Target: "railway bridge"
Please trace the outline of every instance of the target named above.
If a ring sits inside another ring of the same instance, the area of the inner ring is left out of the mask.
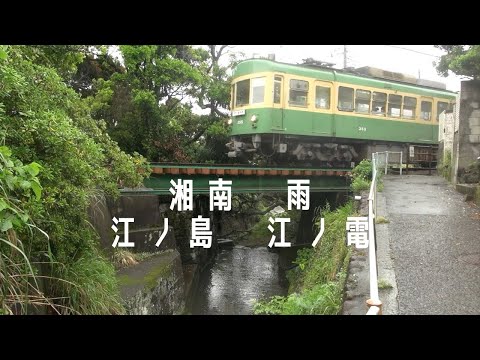
[[[196,195],[209,193],[209,181],[221,178],[225,180],[232,180],[232,193],[249,193],[282,192],[287,191],[287,179],[310,179],[310,193],[344,192],[349,190],[349,181],[352,169],[340,168],[269,168],[240,165],[183,164],[163,163],[151,163],[152,175],[144,181],[145,189],[139,190],[121,190],[124,195],[132,195],[139,192],[143,194],[170,195],[169,188],[171,187],[170,180],[180,179],[185,180],[193,180],[193,193]]]

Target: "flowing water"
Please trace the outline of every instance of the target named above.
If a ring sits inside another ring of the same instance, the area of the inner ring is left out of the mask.
[[[214,265],[203,274],[200,284],[198,294],[194,300],[192,314],[214,314],[218,315],[253,314],[253,300],[268,297],[275,295],[285,295],[287,291],[287,284],[283,273],[278,266],[278,257],[276,253],[269,252],[267,248],[250,248],[236,245],[233,249],[219,251]]]

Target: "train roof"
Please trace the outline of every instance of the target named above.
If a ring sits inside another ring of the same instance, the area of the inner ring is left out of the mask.
[[[322,80],[341,82],[356,85],[362,85],[390,90],[394,90],[421,95],[448,98],[454,98],[457,93],[447,90],[439,89],[421,85],[392,80],[388,80],[362,74],[356,74],[349,71],[330,68],[313,66],[306,64],[293,64],[283,63],[265,59],[250,59],[242,61],[238,64],[234,71],[233,78],[253,73],[275,71],[273,72],[285,73],[315,78]]]

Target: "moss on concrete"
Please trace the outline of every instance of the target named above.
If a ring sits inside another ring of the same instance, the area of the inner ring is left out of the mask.
[[[160,264],[153,266],[147,274],[142,278],[136,278],[130,275],[119,275],[117,279],[118,279],[120,285],[123,286],[138,285],[143,284],[147,286],[151,289],[155,287],[159,278],[163,278],[171,276],[172,264],[170,263],[160,263]]]

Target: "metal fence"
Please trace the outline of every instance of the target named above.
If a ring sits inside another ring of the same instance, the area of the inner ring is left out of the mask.
[[[372,159],[375,158],[376,160],[377,169],[384,169],[385,176],[388,172],[389,166],[394,165],[398,165],[400,173],[402,176],[403,160],[403,152],[384,151],[386,152],[378,152],[372,154]]]

